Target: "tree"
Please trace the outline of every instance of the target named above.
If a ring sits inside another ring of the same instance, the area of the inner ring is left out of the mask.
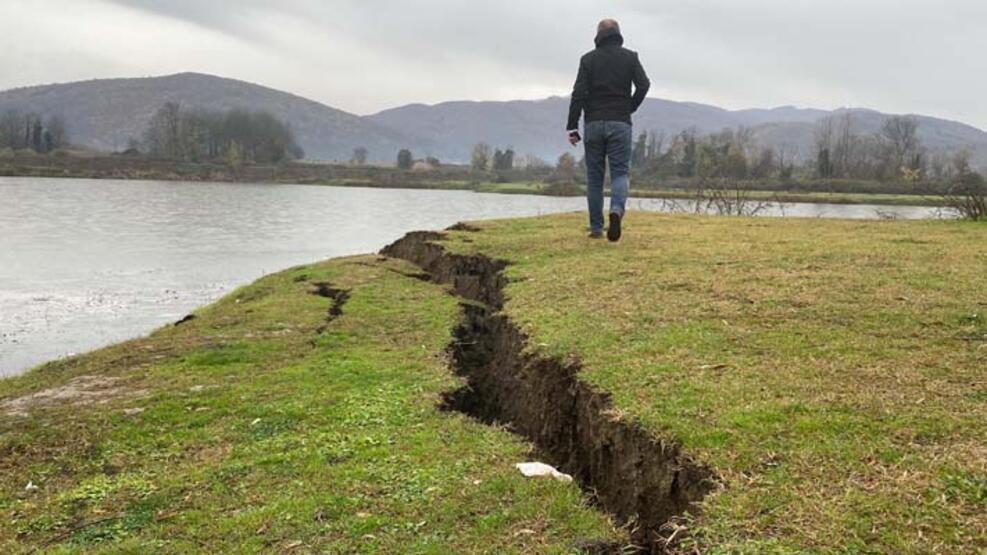
[[[818,177],[824,179],[834,177],[834,168],[832,160],[832,155],[834,146],[835,124],[835,118],[831,116],[819,121],[816,126],[815,135],[816,167],[816,173]]]
[[[354,149],[353,156],[350,162],[358,166],[362,166],[366,164],[368,157],[368,150],[364,147],[361,146]]]
[[[51,150],[66,147],[69,139],[64,120],[61,115],[55,115],[49,117],[45,126],[48,134],[50,134]]]
[[[515,153],[512,149],[508,149],[502,152],[499,148],[494,152],[493,169],[496,171],[508,171],[513,170]]]
[[[555,174],[558,178],[566,182],[572,182],[575,180],[576,170],[576,159],[569,153],[564,153],[559,157],[556,165]]]
[[[413,156],[411,151],[407,149],[403,149],[398,152],[397,158],[397,168],[404,170],[409,170],[413,167],[414,161]]]
[[[822,148],[817,154],[817,176],[824,179],[834,177],[834,168],[831,160],[830,149],[828,148]]]
[[[532,170],[545,169],[551,168],[550,164],[538,156],[531,154],[526,154],[521,157],[520,162],[521,167]]]
[[[647,161],[653,161],[658,159],[661,154],[665,139],[665,135],[664,131],[659,134],[657,134],[653,131],[649,133],[646,157]]]
[[[918,122],[913,116],[892,116],[885,121],[880,132],[880,136],[886,149],[884,158],[885,176],[900,175],[903,169],[909,167],[909,163],[915,155],[919,152],[920,144],[917,136]]]
[[[971,172],[971,167],[970,162],[972,155],[971,151],[968,149],[963,149],[954,153],[951,160],[951,164],[956,176],[963,176]]]
[[[489,166],[491,155],[491,147],[485,143],[477,143],[473,148],[471,158],[471,166],[474,171],[486,171]]]
[[[149,152],[154,155],[169,158],[178,159],[183,157],[180,146],[180,122],[181,108],[179,104],[174,102],[167,102],[152,116],[145,134],[145,143]]]
[[[41,120],[38,116],[30,116],[32,120],[30,136],[31,138],[29,143],[31,148],[36,152],[41,153],[46,152],[44,140],[44,129]]]
[[[697,143],[695,130],[688,130],[682,132],[679,139],[681,146],[681,158],[677,165],[677,176],[685,178],[689,178],[697,175],[698,163]]]
[[[648,157],[648,133],[642,132],[633,146],[632,151],[632,166],[643,166]]]
[[[222,112],[203,110],[186,111],[178,103],[166,103],[152,117],[144,134],[145,150],[152,155],[170,159],[198,161],[208,159],[234,161],[231,165],[250,163],[276,163],[303,157],[305,153],[296,142],[290,126],[266,112],[253,112],[237,109]]]

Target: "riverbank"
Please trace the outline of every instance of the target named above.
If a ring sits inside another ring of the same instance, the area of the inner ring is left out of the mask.
[[[464,166],[448,165],[426,171],[405,171],[384,167],[300,162],[269,166],[255,165],[236,168],[217,163],[195,163],[121,155],[27,156],[9,159],[0,158],[0,176],[19,177],[158,180],[163,181],[224,182],[318,185],[353,187],[455,190],[506,194],[583,195],[581,186],[563,187],[551,183],[551,169],[519,170],[498,173],[474,172]],[[750,182],[740,193],[746,202],[770,202],[942,207],[947,204],[941,196],[926,194],[855,192],[852,183],[796,182],[789,184]],[[702,195],[691,185],[684,182],[632,186],[631,198],[682,200],[693,200]],[[879,188],[879,184],[865,183],[869,191]]]
[[[42,367],[22,377],[0,382],[0,430],[4,456],[0,484],[1,547],[191,551],[237,550],[566,552],[577,546],[613,546],[631,541],[728,552],[971,552],[986,549],[987,409],[982,371],[987,338],[983,293],[985,225],[962,222],[869,222],[665,216],[639,213],[628,219],[626,240],[617,245],[583,239],[581,214],[487,222],[438,234],[413,234],[376,256],[341,259],[281,272],[235,292],[184,323],[131,342]],[[537,457],[574,475],[594,504],[588,508],[573,483],[524,480],[512,464]],[[508,421],[519,436],[482,423]],[[435,281],[451,284],[459,299],[445,294]],[[639,526],[615,528],[633,514]]]

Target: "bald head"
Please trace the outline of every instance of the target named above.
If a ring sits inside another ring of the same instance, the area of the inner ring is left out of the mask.
[[[620,27],[618,22],[614,19],[608,19],[604,19],[599,22],[597,32],[601,33],[609,31],[613,31],[620,32]]]

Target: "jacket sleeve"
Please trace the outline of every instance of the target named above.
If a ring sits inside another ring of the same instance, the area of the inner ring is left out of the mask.
[[[637,55],[634,55],[634,61],[635,65],[632,78],[635,89],[632,100],[632,112],[635,112],[643,102],[650,88],[650,81]]]
[[[589,72],[585,59],[581,59],[579,68],[576,80],[571,97],[568,120],[566,130],[576,130],[579,126],[579,120],[585,107],[585,104],[589,96]]]

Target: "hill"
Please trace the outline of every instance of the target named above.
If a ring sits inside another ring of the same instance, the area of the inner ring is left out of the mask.
[[[519,153],[536,155],[550,161],[569,149],[562,131],[569,98],[553,97],[545,100],[496,102],[449,102],[433,105],[413,104],[384,111],[368,117],[371,121],[398,131],[424,134],[435,142],[427,153],[443,159],[467,161],[473,144],[483,141],[496,146],[511,146]],[[815,122],[827,116],[845,113],[844,109],[832,111],[786,107],[771,109],[752,109],[732,111],[709,105],[649,98],[633,118],[637,131],[654,131],[671,136],[693,127],[702,134],[743,126],[753,128],[764,145],[775,147],[796,147],[803,158],[811,155]],[[967,124],[924,116],[917,116],[920,122],[919,135],[925,145],[933,149],[952,150],[968,147],[973,148],[975,163],[982,168],[987,167],[987,133]],[[889,115],[870,110],[852,109],[859,132],[876,132]]]
[[[290,124],[309,159],[348,160],[357,146],[368,147],[370,161],[392,162],[400,148],[411,148],[417,157],[432,155],[449,162],[468,162],[473,145],[481,141],[499,147],[512,147],[520,154],[533,154],[551,162],[563,152],[571,151],[562,133],[569,99],[560,97],[528,101],[451,101],[433,105],[410,104],[363,117],[282,91],[242,81],[195,73],[185,73],[162,77],[98,80],[21,88],[0,92],[0,111],[17,110],[65,117],[72,142],[95,149],[114,151],[126,148],[130,138],[140,138],[150,117],[166,101],[176,101],[188,106],[219,110],[238,108],[267,111]],[[692,127],[702,134],[743,126],[753,128],[765,146],[796,148],[803,158],[811,156],[815,122],[826,116],[846,112],[786,107],[732,111],[710,105],[648,98],[635,116],[636,131],[657,131],[672,136]],[[919,135],[925,145],[935,150],[952,150],[969,147],[974,151],[974,165],[987,169],[987,133],[968,124],[919,115]],[[859,132],[876,132],[888,115],[870,110],[852,109]]]
[[[369,149],[370,160],[391,161],[397,151],[413,141],[394,131],[366,119],[295,95],[243,81],[193,73],[183,73],[162,77],[98,80],[21,88],[0,92],[0,113],[11,110],[39,113],[44,116],[61,115],[66,120],[70,138],[76,144],[100,150],[118,151],[126,148],[131,138],[140,138],[154,112],[167,101],[175,101],[187,106],[218,110],[234,109],[264,110],[289,123],[309,159],[349,160],[355,147],[363,146]]]

